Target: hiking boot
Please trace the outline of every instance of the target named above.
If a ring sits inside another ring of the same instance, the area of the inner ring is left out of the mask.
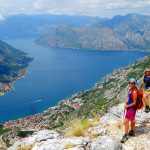
[[[128,134],[130,136],[135,136],[134,130],[130,130]]]
[[[121,141],[119,142],[124,143],[128,140],[128,136],[126,135],[124,135],[121,140]]]
[[[148,113],[149,113],[150,109],[149,106],[146,106],[145,108],[145,112]]]

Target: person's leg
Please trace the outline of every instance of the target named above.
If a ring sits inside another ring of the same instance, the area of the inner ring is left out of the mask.
[[[148,102],[147,103],[150,109],[150,91],[149,91],[147,96],[147,100]]]
[[[125,118],[124,122],[125,128],[125,133],[120,142],[123,143],[124,143],[128,140],[128,136],[129,126],[129,120]]]
[[[144,93],[143,96],[143,98],[145,105],[148,105],[148,96],[149,94],[148,93]]]
[[[131,130],[134,130],[135,128],[135,120],[132,120],[131,123]]]
[[[135,136],[134,129],[135,131],[135,120],[131,120],[131,130],[129,132],[130,137],[131,136]]]
[[[127,135],[129,130],[129,120],[125,118],[124,122],[125,128],[125,135]]]
[[[149,113],[148,112],[150,111],[149,106],[148,98],[149,94],[148,93],[144,93],[143,95],[143,99],[145,106],[145,112]]]

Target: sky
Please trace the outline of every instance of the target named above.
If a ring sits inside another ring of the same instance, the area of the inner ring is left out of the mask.
[[[11,15],[22,14],[55,14],[76,15],[81,15],[94,16],[107,17],[111,17],[115,15],[123,15],[129,13],[135,13],[147,15],[150,15],[150,0],[0,0],[0,19],[2,19],[7,16]]]

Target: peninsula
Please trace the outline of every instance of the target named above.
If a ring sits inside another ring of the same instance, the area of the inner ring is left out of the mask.
[[[12,83],[13,82],[19,79],[25,75],[27,74],[26,68],[28,67],[30,61],[31,63],[32,59],[26,53],[14,48],[8,44],[0,40],[0,95],[2,95],[6,92],[13,90]]]

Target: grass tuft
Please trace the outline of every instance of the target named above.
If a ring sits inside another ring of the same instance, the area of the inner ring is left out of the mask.
[[[64,133],[66,137],[71,137],[75,136],[77,137],[81,136],[85,136],[85,131],[86,131],[91,127],[95,126],[96,124],[97,121],[98,123],[97,119],[83,119],[83,120],[80,118],[77,117],[71,120],[69,120],[65,123],[64,128]]]
[[[32,149],[34,145],[35,144],[30,144],[30,145],[23,147],[21,147],[21,145],[18,146],[18,150],[32,150]]]
[[[76,146],[72,143],[68,143],[65,145],[65,149],[67,149],[75,147]]]

